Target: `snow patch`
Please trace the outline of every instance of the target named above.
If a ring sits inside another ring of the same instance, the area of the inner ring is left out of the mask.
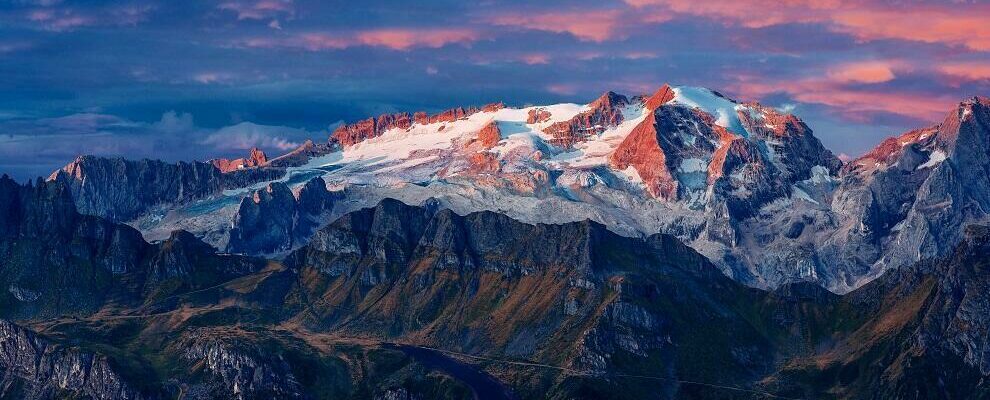
[[[679,104],[692,108],[697,108],[711,115],[716,119],[715,123],[727,129],[733,133],[748,137],[749,133],[744,128],[738,115],[738,111],[743,110],[749,110],[749,108],[738,104],[706,88],[690,87],[674,87],[673,90],[675,94],[673,102]]]
[[[707,170],[707,166],[705,161],[701,159],[697,158],[693,158],[689,159],[682,159],[679,169],[682,172],[686,173],[699,172],[703,172]]]
[[[929,155],[929,160],[922,164],[917,167],[916,170],[933,167],[939,164],[947,159],[947,155],[944,151],[940,150],[936,150]]]
[[[636,169],[632,166],[628,166],[628,167],[620,171],[622,175],[626,177],[630,182],[639,184],[643,184],[643,180]]]
[[[834,180],[830,174],[829,170],[825,166],[817,165],[811,168],[811,177],[807,181],[814,184],[823,184],[833,182]]]
[[[792,185],[792,190],[791,197],[809,202],[815,204],[821,204],[812,198],[807,192],[800,188],[796,186]]]

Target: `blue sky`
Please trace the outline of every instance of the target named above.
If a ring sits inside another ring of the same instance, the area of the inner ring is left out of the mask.
[[[985,2],[746,0],[730,2],[655,0],[544,2],[502,1],[365,1],[361,2],[281,0],[126,1],[8,0],[0,4],[0,171],[21,179],[47,174],[81,153],[182,160],[241,155],[254,145],[276,154],[308,138],[324,140],[335,124],[389,111],[428,111],[500,101],[510,105],[589,101],[607,89],[630,95],[650,92],[665,82],[711,87],[740,100],[757,102],[794,110],[834,152],[857,156],[884,137],[940,120],[954,103],[970,96],[990,94],[990,6]]]

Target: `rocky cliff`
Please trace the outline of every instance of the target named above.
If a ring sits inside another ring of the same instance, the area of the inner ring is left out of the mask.
[[[210,160],[211,165],[212,164],[222,172],[230,172],[246,168],[260,167],[268,163],[267,155],[258,148],[254,147],[250,151],[248,156],[243,158],[229,159],[218,159]]]
[[[622,238],[600,225],[589,221],[559,225],[528,225],[488,211],[460,217],[448,210],[433,211],[387,200],[374,208],[351,213],[317,232],[310,244],[287,257],[287,265],[300,270],[302,298],[322,300],[307,307],[306,324],[315,329],[391,339],[412,338],[418,343],[489,356],[514,357],[593,373],[630,372],[643,367],[662,377],[725,382],[750,379],[772,365],[772,341],[738,310],[736,301],[756,301],[759,295],[727,279],[707,260],[672,237],[658,234],[646,239]],[[666,394],[679,392],[678,384],[653,385]],[[718,373],[698,366],[706,364],[726,367]],[[695,327],[706,326],[705,335],[696,335]]]
[[[308,245],[292,252],[282,264],[222,255],[187,232],[177,232],[163,244],[144,244],[135,272],[110,274],[106,298],[96,289],[73,299],[74,303],[100,305],[100,310],[67,308],[73,319],[16,305],[30,302],[30,291],[12,291],[1,310],[32,325],[30,331],[0,322],[0,363],[6,396],[44,399],[83,395],[95,398],[395,398],[470,398],[494,385],[509,398],[639,398],[658,395],[664,398],[788,397],[793,398],[977,398],[988,393],[984,383],[990,372],[984,346],[988,308],[985,267],[990,261],[990,228],[972,226],[949,258],[903,267],[841,297],[810,283],[787,284],[771,292],[748,288],[723,276],[716,266],[672,236],[622,237],[591,221],[552,225],[526,224],[489,211],[462,215],[434,207],[415,207],[388,199],[374,207],[350,213],[317,231]],[[5,200],[2,217],[18,231],[8,230],[0,247],[21,247],[33,228],[24,215],[56,213],[57,205],[25,206],[38,189],[3,180]],[[94,261],[79,257],[38,264],[44,274],[75,276]],[[75,279],[43,289],[63,292],[85,281]],[[52,243],[56,249],[100,240],[74,235],[71,245]],[[25,267],[8,262],[0,265],[0,278]],[[35,250],[36,260],[52,260],[52,250]],[[55,182],[41,182],[42,193],[57,192]],[[60,205],[71,207],[71,201],[62,188]],[[458,353],[459,362],[432,348]],[[44,229],[39,235],[58,236]]]
[[[5,320],[0,321],[0,398],[14,398],[28,400],[41,400],[67,398],[87,398],[103,400],[137,400],[146,398],[119,373],[117,367],[105,356],[82,351],[78,349],[54,344],[32,332]]]
[[[56,174],[67,183],[81,211],[130,223],[151,239],[165,239],[172,230],[187,230],[222,249],[257,254],[287,251],[305,243],[307,232],[351,210],[372,206],[383,198],[396,198],[411,204],[434,203],[462,214],[482,210],[495,211],[529,223],[562,223],[591,218],[626,236],[647,236],[660,232],[674,235],[713,261],[727,276],[753,287],[772,288],[791,282],[811,280],[835,292],[845,293],[894,268],[944,254],[960,241],[963,225],[985,221],[990,195],[985,172],[990,169],[984,149],[989,136],[986,98],[974,98],[960,104],[942,123],[882,142],[875,150],[843,166],[798,116],[753,102],[739,102],[711,89],[663,85],[650,96],[624,96],[609,91],[587,104],[558,104],[519,108],[494,104],[479,108],[456,108],[433,115],[394,113],[340,126],[323,145],[310,142],[262,167],[223,173],[201,164],[168,164],[85,158]],[[313,177],[321,177],[334,191],[347,194],[331,212],[313,212],[300,224],[286,191],[297,191]]]
[[[270,183],[266,188],[255,191],[252,197],[244,197],[232,222],[226,249],[234,253],[265,254],[280,253],[303,245],[316,228],[320,226],[325,217],[333,208],[334,202],[342,195],[327,190],[326,183],[322,178],[316,178],[309,181],[294,193],[283,182]]]
[[[68,187],[61,181],[39,181],[34,185],[21,186],[4,176],[0,181],[0,286],[0,317],[31,318],[89,314],[107,305],[134,306],[146,300],[212,284],[259,269],[258,260],[216,255],[215,250],[187,232],[176,232],[167,240],[154,244],[145,243],[138,231],[128,226],[111,222],[102,218],[77,213]]]
[[[208,163],[195,162],[191,163],[181,162],[173,164],[155,160],[132,161],[119,158],[105,158],[89,156],[81,156],[50,176],[49,180],[65,182],[80,213],[103,217],[116,221],[128,221],[157,206],[166,206],[218,194],[225,189],[244,187],[256,182],[278,179],[285,171],[277,168],[253,168],[225,173]]]

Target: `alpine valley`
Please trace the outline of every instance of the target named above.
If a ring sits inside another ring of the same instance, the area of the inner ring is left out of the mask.
[[[255,148],[241,158],[186,163],[81,156],[46,178],[21,184],[5,176],[0,180],[0,399],[494,399],[696,399],[819,398],[990,399],[990,98],[976,97],[960,101],[938,124],[889,138],[861,157],[843,162],[824,146],[798,116],[753,102],[739,102],[710,89],[663,85],[651,94],[629,96],[608,92],[587,104],[557,104],[516,108],[497,103],[444,111],[386,114],[340,125],[322,142],[309,141],[286,154],[270,156]]]

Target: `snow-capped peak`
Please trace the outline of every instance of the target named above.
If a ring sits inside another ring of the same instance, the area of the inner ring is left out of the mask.
[[[693,87],[687,86],[680,86],[672,88],[675,94],[673,102],[693,108],[697,108],[709,114],[715,119],[715,123],[725,128],[731,132],[745,137],[749,135],[739,118],[738,111],[746,107],[737,103],[719,93],[706,88]]]

